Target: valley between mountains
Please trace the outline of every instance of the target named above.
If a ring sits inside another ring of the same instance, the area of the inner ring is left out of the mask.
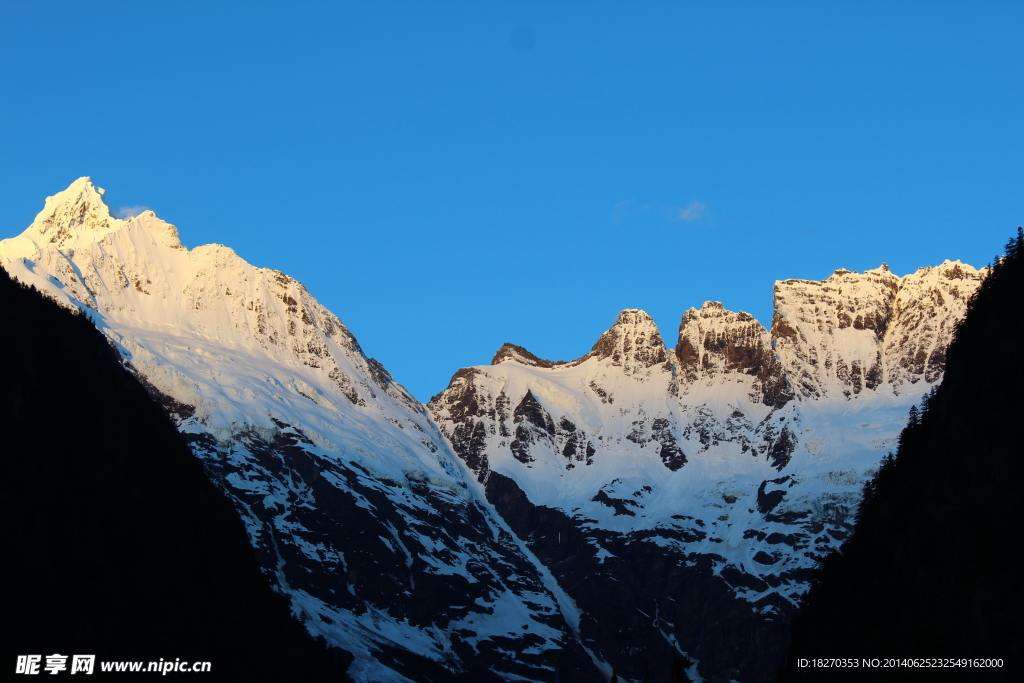
[[[499,348],[490,365],[462,368],[426,406],[414,399],[299,282],[280,272],[251,266],[222,244],[185,248],[175,228],[149,211],[125,220],[112,217],[99,188],[83,177],[51,198],[23,234],[0,242],[0,262],[12,277],[87,315],[172,418],[206,472],[240,515],[263,573],[308,631],[354,656],[349,673],[355,681],[592,681],[617,680],[768,681],[787,653],[789,619],[805,591],[814,564],[841,545],[852,529],[863,485],[895,445],[911,407],[944,377],[947,347],[986,271],[952,260],[899,277],[884,265],[862,273],[839,269],[825,281],[777,281],[771,329],[714,301],[684,312],[672,347],[642,310],[625,310],[576,360],[551,362],[511,343]]]

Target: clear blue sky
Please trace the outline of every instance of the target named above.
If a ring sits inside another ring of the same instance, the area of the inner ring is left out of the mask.
[[[105,189],[113,207],[146,206],[178,226],[186,246],[223,242],[255,265],[279,269],[300,280],[350,327],[366,350],[423,401],[442,389],[460,366],[486,363],[503,341],[518,343],[547,358],[566,359],[583,355],[623,307],[647,309],[672,346],[682,312],[711,298],[770,323],[772,283],[781,278],[824,278],[839,267],[865,271],[886,260],[898,275],[951,258],[985,266],[1024,217],[1024,2],[671,3],[667,2],[69,2],[2,0],[0,11],[0,237],[13,236],[28,225],[47,197],[84,174]]]

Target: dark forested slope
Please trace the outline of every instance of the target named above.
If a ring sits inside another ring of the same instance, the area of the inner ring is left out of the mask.
[[[1024,238],[1020,231],[1007,246],[1007,253],[978,290],[948,352],[945,380],[912,414],[894,459],[888,459],[866,488],[855,531],[842,550],[825,561],[794,622],[790,654],[783,681],[854,680],[1019,680],[1021,641],[1021,572],[1017,552],[1021,539],[1021,459],[1024,455],[1024,305]],[[886,670],[800,668],[798,658],[868,658],[1002,658],[1001,669],[953,668],[916,670],[903,666]]]
[[[0,267],[0,357],[4,367],[0,391],[0,455],[3,465],[3,527],[7,554],[3,614],[8,627],[9,667],[18,655],[47,655],[96,654],[98,660],[206,660],[213,664],[204,680],[343,680],[350,655],[318,645],[290,615],[285,599],[273,593],[259,570],[237,513],[212,483],[162,410],[154,403],[87,318],[67,310],[16,283]]]

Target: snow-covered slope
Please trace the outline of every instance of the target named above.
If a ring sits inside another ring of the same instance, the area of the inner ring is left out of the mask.
[[[573,604],[493,512],[424,409],[377,362],[366,357],[349,331],[296,281],[279,272],[251,266],[224,245],[208,245],[189,250],[180,244],[176,229],[148,211],[124,221],[111,217],[99,190],[85,177],[46,201],[45,208],[20,236],[0,242],[0,262],[13,276],[90,315],[176,417],[209,472],[238,507],[265,571],[287,595],[309,629],[357,655],[351,674],[359,681],[446,680],[459,672],[512,680],[545,677],[555,664],[586,679],[598,671],[576,641]]]
[[[627,675],[642,675],[635,653],[642,651],[670,663],[673,651],[700,660],[703,675],[727,681],[734,667],[744,680],[760,680],[767,660],[752,655],[751,642],[761,642],[761,656],[779,646],[772,633],[805,589],[809,569],[848,535],[863,483],[896,440],[910,407],[941,377],[945,346],[983,274],[955,261],[899,278],[884,267],[864,273],[839,271],[824,282],[788,281],[776,284],[776,314],[771,334],[748,314],[731,312],[715,301],[684,313],[674,354],[666,350],[654,322],[643,311],[625,310],[589,353],[575,361],[554,363],[507,343],[489,365],[463,369],[429,405],[438,424],[512,526],[526,538],[584,610],[582,637]],[[639,622],[627,630],[609,631],[609,593],[628,581]],[[678,567],[688,590],[662,575],[665,565]],[[552,532],[536,526],[541,509]],[[734,615],[723,629],[722,612]],[[566,547],[562,536],[579,540]]]

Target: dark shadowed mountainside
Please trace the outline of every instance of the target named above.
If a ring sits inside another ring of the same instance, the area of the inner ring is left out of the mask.
[[[290,614],[286,599],[273,593],[260,571],[238,515],[228,500],[215,488],[167,416],[120,361],[117,353],[87,318],[71,312],[16,283],[0,267],[0,354],[4,369],[0,395],[0,436],[4,472],[3,513],[6,554],[4,617],[9,625],[7,666],[13,665],[16,655],[49,655],[95,654],[98,660],[209,660],[213,667],[203,680],[345,680],[350,654],[314,641]]]

